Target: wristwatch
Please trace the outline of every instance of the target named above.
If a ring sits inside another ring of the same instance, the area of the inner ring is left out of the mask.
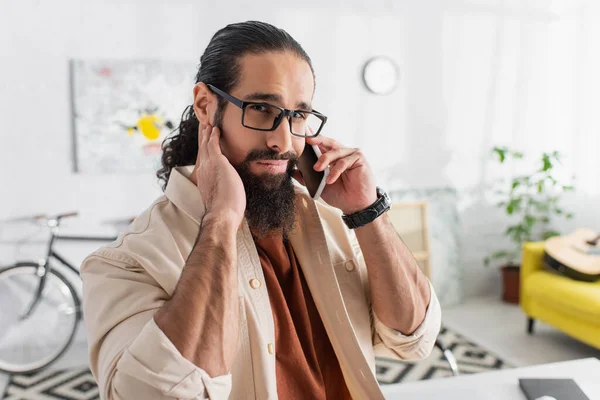
[[[353,229],[363,226],[373,221],[383,214],[391,208],[391,201],[388,195],[379,187],[377,187],[377,191],[378,199],[371,205],[365,209],[349,215],[343,215],[342,218],[348,228]]]

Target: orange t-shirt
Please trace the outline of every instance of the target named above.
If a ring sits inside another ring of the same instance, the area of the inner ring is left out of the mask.
[[[351,399],[336,355],[334,351],[290,243],[279,234],[255,240],[269,295],[274,320],[277,389],[279,399]]]

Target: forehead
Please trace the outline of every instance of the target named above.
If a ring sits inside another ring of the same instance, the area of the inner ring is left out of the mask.
[[[292,107],[299,102],[311,103],[314,91],[314,78],[308,63],[298,56],[290,52],[269,52],[261,54],[248,54],[240,59],[241,72],[239,81],[232,94],[236,95],[242,98],[246,95],[257,93],[272,93],[280,96],[285,104],[280,104],[285,107]]]

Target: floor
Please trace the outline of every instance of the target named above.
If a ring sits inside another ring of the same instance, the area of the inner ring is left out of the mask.
[[[51,367],[55,369],[61,369],[82,366],[86,366],[89,364],[87,352],[87,344],[85,334],[85,328],[82,322],[80,323],[74,340],[68,351]],[[8,382],[8,375],[0,373],[0,399],[4,392],[6,385]]]
[[[530,336],[526,332],[526,320],[518,306],[506,304],[493,297],[472,298],[460,305],[443,311],[443,323],[448,327],[495,353],[502,358],[513,365],[518,366],[534,365],[590,357],[600,358],[600,351],[585,345],[538,321],[535,328],[535,334]],[[84,327],[81,323],[78,330],[76,340],[69,350],[53,367],[58,369],[86,365],[88,361]],[[8,377],[0,373],[0,394],[3,393]]]
[[[575,340],[546,324],[536,321],[533,335],[527,335],[526,330],[526,318],[518,306],[501,302],[495,297],[472,298],[460,305],[443,311],[443,324],[500,356],[510,363],[516,366],[526,366],[591,357],[600,358],[600,350],[593,348]]]

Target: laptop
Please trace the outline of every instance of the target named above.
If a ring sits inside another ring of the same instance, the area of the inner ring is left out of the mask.
[[[528,400],[535,400],[543,396],[549,396],[553,397],[557,400],[590,400],[576,383],[573,379],[556,379],[550,378],[546,379],[536,378],[521,378],[519,380],[520,388],[526,396]]]

